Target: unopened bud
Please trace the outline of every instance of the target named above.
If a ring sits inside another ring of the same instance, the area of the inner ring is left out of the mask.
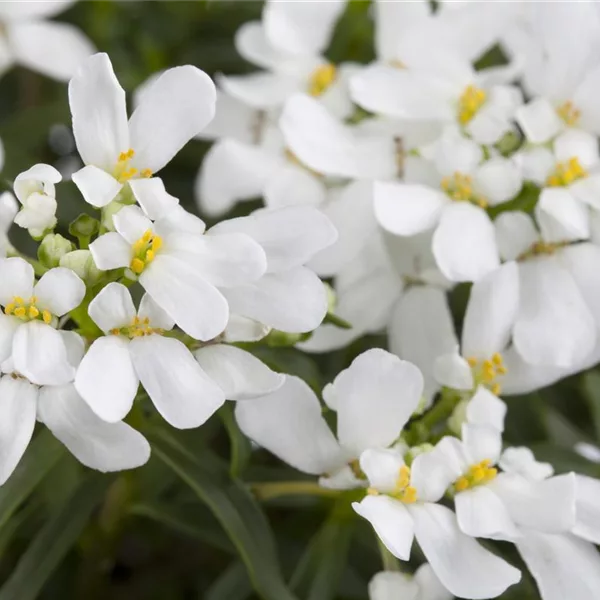
[[[71,269],[73,271],[84,281],[89,284],[93,284],[97,282],[103,274],[96,266],[91,253],[89,250],[76,250],[64,255],[60,260],[60,266]]]
[[[45,267],[52,268],[58,266],[62,257],[73,250],[74,248],[73,244],[68,240],[59,234],[47,234],[43,239],[38,249],[38,259]]]

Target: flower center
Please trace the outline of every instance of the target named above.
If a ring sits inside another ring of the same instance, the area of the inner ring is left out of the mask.
[[[111,335],[122,335],[131,339],[137,337],[141,337],[156,334],[162,335],[165,331],[163,329],[151,327],[149,318],[139,319],[141,318],[136,315],[129,326],[121,328],[115,328],[110,330]]]
[[[52,324],[53,316],[51,312],[47,310],[41,310],[36,306],[37,302],[37,298],[33,296],[27,301],[18,296],[14,296],[11,302],[5,307],[4,312],[7,315],[11,315],[18,318],[23,321],[40,320],[47,324]]]
[[[131,147],[128,151],[120,153],[113,174],[116,179],[121,183],[124,183],[133,178],[140,177],[148,178],[152,177],[152,171],[149,169],[144,169],[140,172],[135,167],[131,167],[130,163],[136,153]]]
[[[587,177],[588,173],[581,165],[577,157],[574,157],[565,162],[558,162],[555,167],[554,171],[549,176],[546,182],[547,186],[554,187],[563,187],[569,185],[575,181]]]
[[[409,504],[415,503],[417,500],[417,492],[416,488],[410,485],[411,470],[407,465],[403,465],[399,470],[399,472],[394,489],[388,495],[404,503]],[[379,493],[375,488],[367,488],[367,494],[372,495],[378,495]]]
[[[456,492],[460,492],[492,481],[497,475],[497,469],[490,466],[493,462],[489,459],[483,459],[480,463],[470,466],[466,474],[457,479],[453,486],[455,491]]]
[[[486,359],[481,361],[474,357],[467,358],[467,360],[472,370],[476,385],[483,384],[491,390],[494,395],[499,395],[501,391],[501,385],[495,380],[499,375],[503,375],[507,373],[507,369],[504,365],[501,353],[494,353],[491,359]]]
[[[580,110],[576,108],[574,104],[570,101],[566,101],[556,109],[556,112],[566,125],[571,127],[576,125],[580,118],[581,114]]]
[[[468,85],[461,95],[458,102],[458,119],[461,124],[464,125],[468,124],[474,117],[485,102],[487,98],[487,94],[484,90],[473,85]]]
[[[311,96],[316,97],[320,96],[329,88],[336,78],[337,72],[336,66],[330,63],[327,63],[316,68],[309,77],[308,88],[308,92]]]
[[[132,245],[133,253],[133,258],[131,259],[130,268],[133,272],[139,275],[143,272],[147,265],[153,261],[157,252],[159,251],[163,244],[162,238],[150,230],[147,230],[140,239],[139,239]]]
[[[472,183],[472,178],[468,175],[456,171],[452,176],[444,177],[441,182],[441,188],[450,198],[456,201],[467,201],[475,204],[483,208],[487,208],[488,203],[486,199],[479,195],[474,193]]]
[[[538,256],[545,255],[552,255],[558,249],[567,246],[569,242],[551,242],[537,241],[529,248],[527,250],[517,257],[517,261],[521,261]]]

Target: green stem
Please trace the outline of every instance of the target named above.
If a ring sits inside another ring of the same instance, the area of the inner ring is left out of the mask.
[[[400,572],[401,571],[398,560],[391,553],[384,544],[378,536],[377,539],[378,545],[382,561],[383,569],[386,571]]]
[[[334,490],[321,487],[316,482],[308,481],[291,481],[289,482],[273,482],[251,483],[250,486],[252,491],[259,500],[268,500],[281,497],[299,495],[308,495],[335,498],[341,493],[337,490]]]

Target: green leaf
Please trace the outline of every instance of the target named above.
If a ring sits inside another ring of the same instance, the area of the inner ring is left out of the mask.
[[[229,435],[231,448],[230,471],[232,477],[238,477],[242,472],[248,463],[252,452],[252,447],[250,441],[241,431],[234,416],[233,403],[227,401],[224,406],[220,409],[218,413],[222,420]]]
[[[314,536],[299,563],[290,582],[290,586],[299,596],[308,600],[333,600],[339,597],[338,589],[347,560],[347,556],[353,534],[355,520],[345,515],[338,515],[335,511],[318,533]]]
[[[254,499],[241,483],[230,479],[229,474],[217,461],[210,459],[210,453],[206,452],[202,457],[201,462],[197,462],[176,444],[171,443],[165,433],[161,431],[160,435],[150,434],[154,454],[169,465],[208,507],[223,527],[236,548],[247,569],[254,588],[260,596],[266,600],[297,600],[286,586],[282,576],[273,537],[264,514]]]
[[[61,509],[48,520],[25,551],[11,575],[0,591],[0,600],[34,600],[42,589],[47,580],[79,538],[92,512],[102,498],[105,491],[112,479],[110,476],[91,473],[82,483]]]
[[[589,371],[582,377],[582,388],[590,409],[595,433],[596,440],[600,442],[600,373],[593,371]]]
[[[48,430],[44,429],[33,440],[23,458],[9,479],[0,489],[0,528],[4,526],[21,504],[64,455],[64,447],[53,436]]]
[[[245,568],[243,562],[236,562],[227,569],[213,584],[203,595],[204,600],[247,600],[252,595],[252,588]]]

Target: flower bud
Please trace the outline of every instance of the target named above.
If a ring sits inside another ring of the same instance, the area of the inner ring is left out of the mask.
[[[101,226],[108,231],[114,231],[115,229],[113,222],[113,216],[119,212],[125,205],[117,201],[113,201],[105,207],[103,208]]]
[[[73,250],[74,248],[73,244],[68,240],[59,234],[47,234],[43,239],[38,249],[38,259],[45,267],[52,268],[58,266],[62,257]]]
[[[93,284],[97,282],[103,274],[96,266],[90,251],[88,250],[76,250],[64,255],[60,260],[60,266],[71,269],[73,271],[85,282],[89,284]]]
[[[463,400],[458,403],[448,421],[448,426],[453,433],[460,436],[462,431],[462,426],[466,421],[467,417],[466,416],[467,407],[469,403],[469,400]]]

